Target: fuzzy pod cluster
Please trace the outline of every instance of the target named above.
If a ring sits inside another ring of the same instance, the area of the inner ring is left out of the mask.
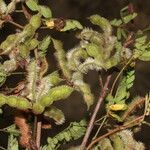
[[[98,25],[100,29],[100,31],[102,30],[102,32],[99,32],[96,31],[88,28],[84,28],[81,32],[77,37],[80,39],[80,43],[75,47],[67,52],[67,59],[68,63],[67,64],[71,70],[76,71],[78,70],[83,73],[87,73],[89,69],[90,70],[95,70],[108,69],[118,64],[120,60],[120,50],[116,49],[115,46],[117,42],[117,40],[116,36],[112,35],[112,27],[109,21],[106,19],[98,15],[93,15],[89,17],[89,19],[94,25]],[[113,52],[113,56],[112,54]]]
[[[9,35],[5,40],[5,41],[2,42],[0,46],[0,49],[4,50],[0,53],[3,54],[7,54],[15,47],[16,47],[21,44],[34,35],[36,30],[40,27],[41,23],[41,16],[40,14],[36,14],[35,16],[34,14],[30,20],[29,24],[27,24],[24,28],[22,32]]]

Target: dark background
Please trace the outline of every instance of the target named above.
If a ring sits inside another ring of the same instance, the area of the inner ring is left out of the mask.
[[[54,17],[60,17],[68,19],[68,18],[75,19],[79,20],[83,26],[87,27],[92,26],[86,18],[93,14],[99,14],[104,17],[109,18],[107,19],[119,18],[120,14],[119,13],[122,8],[127,5],[131,2],[134,4],[135,9],[138,13],[138,17],[133,21],[137,29],[144,29],[150,25],[150,0],[136,0],[130,1],[126,0],[39,0],[40,3],[50,6]],[[55,126],[55,124],[51,130],[43,130],[42,135],[42,143],[46,143],[46,137],[54,135],[63,129],[63,128],[68,126],[69,122],[74,121],[78,121],[89,115],[86,110],[86,106],[84,103],[82,96],[77,93],[73,93],[66,101],[61,101],[55,104],[58,107],[64,111],[66,118],[66,123],[62,126]],[[132,92],[133,96],[136,95],[144,95],[150,91],[150,62],[143,62],[139,61],[136,65],[136,78],[134,86]],[[68,50],[73,47],[79,42],[74,38],[75,32],[60,33],[56,31],[44,30],[40,30],[40,38],[48,34],[52,34],[54,37],[63,41],[65,49]],[[86,82],[88,82],[91,86],[92,91],[93,91],[98,99],[99,90],[98,75],[95,71],[90,71],[85,77]],[[148,150],[150,150],[150,127],[143,125],[142,127],[142,131],[135,135],[137,140],[144,142]],[[57,63],[54,57],[53,52],[54,54],[54,49],[50,46],[48,56],[49,66],[50,64],[49,70],[50,72],[54,71]],[[15,31],[12,25],[6,25],[0,32],[0,42],[9,34]],[[6,127],[11,121],[12,123],[12,118],[8,112],[3,116],[8,119],[0,119],[0,122],[4,122],[3,123],[0,128]],[[0,145],[6,145],[7,138],[4,134],[0,132]],[[24,19],[16,14],[15,13],[14,18],[20,24],[24,23]],[[14,78],[10,78],[7,82],[8,85],[14,83]],[[15,81],[21,80],[19,75]],[[103,110],[100,110],[99,114],[103,114]],[[67,146],[59,148],[65,150]],[[79,144],[74,142],[68,145]],[[80,142],[82,141],[77,141]]]

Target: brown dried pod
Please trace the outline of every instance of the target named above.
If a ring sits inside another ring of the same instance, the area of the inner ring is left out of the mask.
[[[60,30],[64,28],[65,24],[66,24],[64,19],[62,18],[57,18],[55,19],[54,20],[54,28],[55,26],[56,30]]]

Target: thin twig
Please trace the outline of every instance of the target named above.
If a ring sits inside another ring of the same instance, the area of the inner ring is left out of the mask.
[[[12,72],[11,75],[15,75],[26,74],[26,72]]]
[[[24,15],[28,21],[30,20],[32,16],[28,11],[24,5],[22,3],[22,11],[24,14]]]
[[[4,148],[5,147],[0,146],[0,150],[8,150]]]
[[[102,77],[100,74],[99,81],[101,89],[105,88],[104,87]]]
[[[36,138],[37,126],[37,116],[34,116],[34,120],[33,131],[33,138],[36,142]]]
[[[86,150],[90,150],[93,146],[94,145],[98,142],[104,138],[105,138],[117,132],[125,129],[128,128],[132,127],[131,124],[134,124],[132,123],[137,122],[141,120],[142,121],[144,116],[143,115],[139,117],[138,117],[135,119],[123,125],[116,128],[101,136],[92,141],[86,149]]]
[[[146,125],[150,126],[150,123],[145,121],[141,122]]]
[[[106,115],[104,116],[99,119],[95,121],[95,125],[96,124],[102,120],[106,117],[108,116]]]
[[[21,10],[16,10],[13,12],[19,13],[23,13],[23,11]]]
[[[134,58],[135,57],[131,57],[126,64],[121,70],[115,79],[112,86],[110,93],[112,96],[114,88],[116,84],[116,83],[118,80],[120,76],[125,69],[131,62]]]
[[[108,85],[110,81],[111,77],[111,75],[108,75],[108,76],[105,83],[104,88],[102,90],[101,96],[100,96],[94,111],[90,120],[87,130],[82,142],[81,146],[81,150],[84,150],[88,141],[90,135],[93,128],[96,117],[97,114],[100,108],[104,98],[106,97],[108,89]]]
[[[99,127],[95,135],[92,140],[96,139],[96,138],[104,124],[105,124],[106,119],[107,121],[107,116],[105,116],[102,121],[102,122]]]
[[[36,143],[38,150],[40,150],[40,146],[41,136],[41,130],[42,122],[40,121],[37,122],[37,126],[36,139]]]
[[[8,22],[12,24],[21,29],[25,28],[21,25],[10,20]]]

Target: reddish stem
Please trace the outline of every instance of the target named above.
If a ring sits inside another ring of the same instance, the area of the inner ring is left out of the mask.
[[[108,85],[110,81],[111,77],[111,75],[109,75],[106,80],[104,87],[103,87],[101,96],[100,96],[94,111],[90,120],[87,130],[82,142],[81,146],[81,150],[84,150],[88,141],[89,137],[94,126],[94,123],[98,112],[105,97],[106,97],[108,89]]]

